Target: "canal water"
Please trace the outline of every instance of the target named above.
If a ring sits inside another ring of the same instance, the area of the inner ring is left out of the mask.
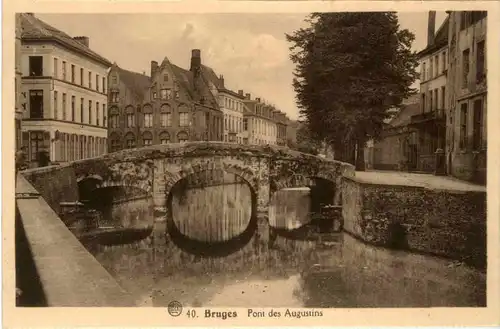
[[[139,226],[152,225],[152,232],[148,237],[127,244],[109,245],[97,238],[85,245],[97,259],[137,301],[139,305],[165,307],[174,300],[193,307],[380,307],[421,307],[486,306],[486,275],[478,270],[443,259],[400,251],[395,251],[369,246],[344,233],[316,234],[313,238],[295,233],[310,225],[311,212],[310,191],[306,188],[280,191],[272,201],[269,214],[269,221],[274,237],[271,244],[261,238],[251,206],[252,192],[244,182],[223,175],[209,184],[200,185],[193,182],[174,189],[169,208],[171,220],[167,220],[168,215],[142,211]],[[119,203],[120,210],[112,213],[121,213],[128,205]],[[130,204],[137,214],[137,200]],[[124,216],[128,226],[131,216]]]

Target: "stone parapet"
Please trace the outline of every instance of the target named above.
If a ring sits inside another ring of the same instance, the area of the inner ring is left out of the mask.
[[[353,178],[346,178],[343,182],[343,206],[344,230],[365,241],[375,245],[392,248],[427,253],[467,262],[478,267],[484,267],[486,260],[486,191],[469,191],[448,189],[440,190],[418,186],[391,185],[371,183]]]

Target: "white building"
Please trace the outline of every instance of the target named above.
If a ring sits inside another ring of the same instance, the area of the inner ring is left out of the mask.
[[[245,105],[244,122],[243,124],[244,142],[249,144],[260,145],[278,145],[278,127],[277,123],[278,117],[281,113],[272,106],[265,103],[259,98],[256,98],[252,100],[250,94],[246,93],[244,101]]]
[[[39,151],[48,151],[51,162],[66,162],[106,154],[107,124],[106,112],[107,106],[107,73],[112,64],[89,48],[89,39],[85,37],[71,37],[40,20],[32,14],[21,14],[22,36],[21,62],[22,72],[21,100],[24,111],[22,130],[23,145],[27,147],[29,161],[36,162]]]
[[[226,89],[219,89],[219,105],[223,112],[224,117],[223,136],[223,142],[232,142],[242,144],[243,142],[243,114],[244,116],[243,89],[236,93]]]

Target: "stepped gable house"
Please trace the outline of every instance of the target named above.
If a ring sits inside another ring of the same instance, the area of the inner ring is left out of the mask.
[[[151,71],[150,76],[125,70],[114,64],[109,73],[109,129],[108,133],[109,139],[108,149],[111,153],[123,149],[159,144],[173,143],[191,141],[222,141],[223,114],[218,104],[217,87],[203,75],[207,68],[201,64],[201,51],[195,48],[192,52],[190,69],[186,70],[173,64],[166,57],[160,65],[155,61],[151,61]]]

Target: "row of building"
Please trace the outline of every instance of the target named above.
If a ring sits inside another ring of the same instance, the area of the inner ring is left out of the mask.
[[[413,98],[388,122],[381,139],[371,145],[368,150],[368,162],[376,169],[391,169],[421,172],[434,172],[441,164],[436,164],[436,153],[442,153],[442,165],[445,173],[459,178],[484,184],[486,180],[487,134],[487,59],[486,55],[487,11],[451,11],[435,33],[436,12],[430,12],[428,22],[428,40],[426,48],[418,53],[420,64],[420,91],[417,97]]]
[[[91,50],[88,37],[72,37],[44,22],[30,13],[16,15],[16,141],[18,146],[25,146],[29,161],[34,163],[41,151],[48,152],[51,162],[66,162],[99,155],[124,149],[150,145],[191,141],[220,141],[244,144],[265,144],[286,145],[288,138],[294,139],[293,130],[286,131],[291,120],[274,106],[241,90],[236,92],[227,87],[223,75],[217,75],[212,68],[202,64],[201,51],[197,49],[192,50],[189,70],[171,63],[167,57],[160,63],[151,60],[150,75],[133,72],[120,67]]]

